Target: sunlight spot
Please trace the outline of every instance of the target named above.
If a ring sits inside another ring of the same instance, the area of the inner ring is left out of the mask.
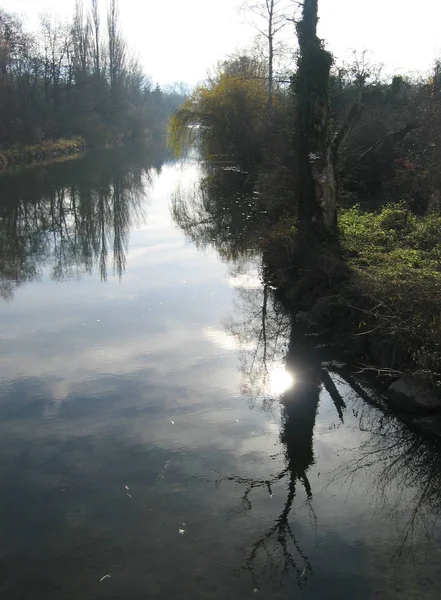
[[[287,372],[283,366],[275,366],[270,373],[269,379],[268,390],[271,396],[279,396],[289,389],[292,388],[295,382],[295,378],[291,373]]]

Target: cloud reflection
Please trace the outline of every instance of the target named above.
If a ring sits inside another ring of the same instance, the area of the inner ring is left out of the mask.
[[[233,335],[223,330],[217,329],[213,327],[204,328],[204,333],[205,337],[209,339],[213,344],[222,349],[230,351],[235,351],[239,349],[244,349],[244,345]],[[249,343],[245,343],[245,349],[252,349],[255,345],[251,342],[247,342]]]

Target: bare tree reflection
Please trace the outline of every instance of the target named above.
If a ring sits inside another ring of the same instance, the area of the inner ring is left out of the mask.
[[[422,533],[428,542],[436,525],[440,525],[441,507],[441,441],[426,438],[392,415],[379,401],[374,408],[372,396],[366,393],[362,386],[346,373],[340,370],[338,375],[355,390],[360,399],[358,408],[354,413],[358,419],[358,428],[368,436],[355,454],[339,468],[334,480],[352,481],[363,476],[374,505],[381,507],[387,506],[391,517],[395,517],[401,536],[401,542],[397,551],[398,556],[411,553],[416,539]]]
[[[282,407],[280,439],[284,448],[284,468],[266,478],[245,478],[235,474],[218,481],[230,481],[243,486],[242,503],[245,510],[253,509],[253,495],[261,491],[271,495],[275,486],[283,482],[287,486],[283,508],[269,528],[249,548],[246,558],[246,566],[257,586],[265,564],[269,576],[281,583],[289,573],[293,573],[299,586],[304,586],[312,572],[312,566],[296,535],[296,514],[300,506],[307,506],[313,525],[318,526],[313,503],[314,491],[307,473],[314,462],[313,435],[321,391],[326,390],[341,421],[345,419],[346,405],[341,391],[343,383],[352,398],[351,420],[355,418],[356,427],[365,437],[358,449],[351,449],[351,458],[341,466],[332,480],[347,483],[365,481],[373,503],[395,519],[400,538],[397,554],[398,558],[418,547],[415,542],[422,533],[429,542],[441,514],[441,441],[425,439],[410,427],[409,419],[400,420],[369,390],[344,369],[330,363],[329,349],[315,346],[314,341],[293,325],[272,296],[271,290],[264,287],[238,290],[238,300],[233,317],[225,326],[242,348],[241,369],[244,380],[243,390],[251,394],[253,403],[267,409],[276,404]],[[281,360],[296,382],[277,398],[267,383],[274,368],[279,368]]]
[[[261,286],[257,281],[257,286],[250,289],[244,288],[238,288],[233,311],[234,316],[225,321],[224,325],[227,331],[237,339],[240,356],[240,368],[242,375],[241,391],[255,404],[263,408],[271,408],[274,398],[271,376],[274,368],[284,369],[286,353],[287,353],[291,328],[291,319],[280,307],[272,302],[271,291],[268,286]]]
[[[173,218],[190,240],[200,248],[213,245],[224,260],[237,260],[244,256],[256,256],[259,240],[267,225],[263,219],[259,200],[255,193],[255,175],[230,166],[204,164],[201,178],[197,185],[190,189],[180,188],[174,193],[172,208]]]
[[[129,229],[142,217],[142,202],[146,189],[151,183],[152,161],[149,155],[141,155],[143,160],[122,154],[109,154],[84,158],[71,164],[55,165],[47,170],[32,170],[19,175],[5,175],[0,178],[0,192],[2,199],[0,211],[0,296],[7,299],[12,296],[15,288],[41,275],[43,267],[50,266],[53,280],[64,280],[90,273],[97,264],[103,281],[108,277],[108,257],[111,252],[113,259],[113,271],[120,279],[125,269]]]
[[[272,290],[260,281],[245,281],[244,275],[253,263],[256,274],[262,273],[257,243],[265,231],[266,220],[259,208],[259,200],[253,191],[253,177],[230,168],[214,169],[207,167],[200,187],[185,195],[182,190],[175,197],[173,212],[176,221],[190,239],[203,248],[212,245],[226,261],[233,261],[230,271],[239,283],[233,316],[224,323],[226,329],[235,339],[240,350],[240,368],[242,376],[242,391],[254,405],[266,411],[278,406],[281,411],[280,441],[283,445],[283,467],[269,476],[258,478],[219,474],[217,485],[232,483],[242,486],[241,506],[243,511],[251,511],[262,492],[271,496],[276,487],[286,485],[283,506],[268,529],[259,536],[247,550],[245,567],[251,574],[256,586],[263,571],[271,578],[281,582],[292,572],[299,586],[305,585],[313,568],[300,543],[296,523],[296,515],[300,507],[307,507],[313,526],[318,526],[313,504],[314,492],[308,473],[315,460],[313,442],[314,431],[321,390],[325,390],[332,401],[340,421],[356,419],[356,427],[366,438],[358,450],[351,449],[351,458],[338,471],[334,480],[349,482],[365,475],[373,500],[388,507],[392,506],[403,535],[399,553],[411,548],[416,530],[429,532],[430,526],[441,512],[441,442],[429,443],[390,413],[384,405],[358,381],[332,362],[333,351],[319,346],[293,323],[287,313],[274,299]],[[344,383],[356,406],[348,417],[340,383]],[[408,515],[404,526],[397,519],[404,514]],[[294,385],[289,385],[289,373],[294,380]]]
[[[305,585],[313,569],[296,536],[295,525],[295,501],[298,494],[303,496],[313,524],[317,524],[312,502],[313,492],[308,476],[308,470],[314,462],[313,435],[322,385],[327,389],[342,420],[345,405],[331,377],[322,364],[321,357],[312,351],[304,336],[296,334],[290,317],[274,298],[272,290],[257,279],[237,286],[237,297],[232,317],[224,325],[229,334],[235,338],[240,351],[240,368],[242,375],[242,392],[248,396],[253,404],[265,410],[281,406],[282,420],[280,438],[284,448],[284,466],[279,472],[260,479],[244,477],[236,474],[227,476],[220,474],[216,485],[232,482],[243,486],[242,503],[243,510],[253,510],[253,496],[261,490],[272,496],[274,485],[286,485],[286,495],[281,512],[276,517],[271,527],[258,538],[247,551],[245,567],[251,574],[256,585],[265,566],[270,578],[281,582],[290,574],[294,574],[299,586]],[[208,166],[200,186],[184,193],[181,189],[175,196],[173,206],[174,219],[190,239],[200,247],[214,246],[222,258],[234,262],[231,270],[235,277],[253,264],[257,275],[263,271],[259,262],[258,241],[268,225],[253,191],[253,180],[250,175],[230,168],[213,169]]]
[[[244,486],[245,490],[242,496],[243,507],[252,510],[252,495],[258,489],[266,490],[271,496],[276,483],[283,482],[286,486],[286,496],[282,510],[275,519],[273,525],[252,544],[246,559],[246,566],[257,584],[262,559],[266,564],[269,576],[282,582],[289,573],[293,573],[299,586],[304,586],[312,572],[312,567],[296,536],[295,529],[295,500],[298,495],[302,495],[313,525],[318,526],[313,504],[313,491],[307,472],[314,463],[313,437],[317,412],[322,388],[327,390],[341,419],[346,406],[330,374],[324,366],[325,358],[292,323],[281,306],[276,302],[270,289],[264,285],[259,288],[238,290],[238,300],[234,317],[225,324],[230,334],[234,335],[242,349],[241,368],[243,379],[243,391],[251,395],[252,401],[265,409],[273,408],[275,404],[282,407],[280,439],[284,448],[284,468],[279,472],[263,479],[249,479],[235,475],[219,479],[222,481],[233,481]],[[280,376],[281,369],[291,375],[294,385],[289,385],[289,379],[282,378],[279,385],[270,382],[273,375]]]

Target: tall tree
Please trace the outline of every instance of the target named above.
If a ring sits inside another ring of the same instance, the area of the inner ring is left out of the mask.
[[[279,49],[278,36],[283,29],[287,24],[292,8],[292,0],[246,0],[242,6],[242,10],[251,15],[251,23],[261,37],[265,40],[266,50],[266,57],[268,73],[267,75],[268,95],[268,111],[270,114],[272,110],[275,80],[275,62]]]
[[[71,33],[72,38],[74,58],[73,57],[75,74],[78,79],[84,81],[87,77],[89,69],[89,63],[91,48],[91,28],[90,19],[85,16],[84,9],[83,0],[77,0],[75,10]]]
[[[330,144],[329,119],[329,89],[332,60],[330,53],[325,50],[322,42],[317,35],[318,13],[318,0],[305,0],[303,4],[302,17],[296,26],[299,46],[298,67],[294,82],[295,102],[295,126],[294,130],[298,213],[300,219],[308,222],[319,221],[332,229],[335,225],[335,185],[334,158]]]
[[[308,223],[314,222],[323,226],[330,231],[335,231],[337,224],[337,167],[338,151],[349,135],[363,107],[360,96],[349,112],[339,131],[333,130],[331,120],[330,99],[331,68],[333,61],[332,55],[324,48],[323,41],[317,36],[318,14],[318,0],[304,0],[302,7],[302,19],[296,23],[299,48],[297,73],[294,78],[295,113],[294,142],[296,187],[298,215],[303,222]]]
[[[101,22],[99,10],[98,0],[91,0],[91,21],[93,42],[92,47],[93,58],[95,75],[100,79],[101,71]]]
[[[107,17],[108,39],[108,46],[109,76],[112,101],[115,108],[118,104],[119,94],[124,74],[124,70],[126,59],[126,47],[120,31],[119,22],[118,0],[110,0]]]
[[[40,32],[33,34],[26,32],[20,19],[0,9],[0,150],[15,144],[33,144],[58,137],[81,136],[90,143],[96,144],[115,139],[138,139],[147,136],[160,140],[164,139],[167,120],[184,98],[175,93],[152,93],[140,65],[130,54],[123,37],[119,20],[117,0],[109,0],[108,9],[107,30],[103,31],[98,0],[77,0],[72,22],[60,22],[49,15],[42,16]],[[0,171],[12,158],[0,151]]]

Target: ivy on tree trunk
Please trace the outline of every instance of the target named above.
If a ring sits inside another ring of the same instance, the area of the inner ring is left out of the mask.
[[[329,92],[332,55],[324,49],[322,41],[317,37],[318,11],[318,0],[304,0],[301,21],[296,25],[299,45],[298,69],[294,79],[295,113],[294,148],[296,167],[296,187],[298,214],[300,220],[308,224],[314,222],[331,230],[336,229],[336,148],[331,137]]]

